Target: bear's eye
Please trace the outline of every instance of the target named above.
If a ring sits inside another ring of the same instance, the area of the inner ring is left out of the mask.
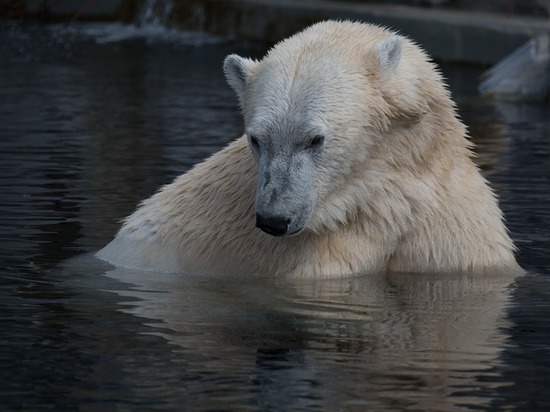
[[[251,145],[255,150],[259,150],[259,143],[256,137],[252,136],[249,136],[250,143]]]
[[[317,148],[322,146],[324,142],[324,136],[320,135],[315,135],[310,141],[308,145],[308,148],[313,148],[311,149]]]

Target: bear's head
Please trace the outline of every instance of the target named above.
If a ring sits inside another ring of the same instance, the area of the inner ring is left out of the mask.
[[[368,189],[364,188],[359,195],[343,196],[343,190],[355,180],[364,178],[361,173],[373,155],[375,146],[386,140],[394,124],[417,121],[427,109],[426,93],[419,93],[419,84],[434,72],[422,51],[405,38],[377,26],[347,22],[324,22],[315,25],[278,44],[260,62],[231,54],[224,62],[224,71],[229,84],[237,93],[244,115],[246,136],[258,164],[258,178],[256,200],[256,221],[259,228],[272,235],[279,236],[296,234],[307,228],[317,232],[327,228],[332,229],[352,216],[357,202],[368,201]]]

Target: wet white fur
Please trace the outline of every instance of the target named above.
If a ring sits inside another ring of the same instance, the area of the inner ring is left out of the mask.
[[[473,162],[465,127],[456,116],[455,108],[440,75],[423,51],[411,41],[377,26],[347,22],[324,22],[313,26],[276,45],[261,62],[230,55],[223,66],[229,83],[236,92],[243,110],[246,134],[148,199],[126,221],[114,240],[97,254],[101,258],[120,266],[168,272],[198,272],[267,276],[330,277],[382,271],[483,271],[496,268],[519,269],[513,255],[514,246],[508,235],[495,196]],[[302,230],[295,236],[275,238],[255,229],[255,211],[291,217],[292,230]],[[324,146],[314,149],[307,147],[315,135],[325,136]],[[250,149],[247,138],[253,135],[260,144],[258,150]]]

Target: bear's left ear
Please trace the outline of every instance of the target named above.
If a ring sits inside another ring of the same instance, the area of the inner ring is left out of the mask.
[[[378,43],[376,48],[378,60],[380,67],[381,71],[389,74],[394,72],[399,65],[401,60],[402,50],[402,38],[397,35],[392,35]]]
[[[255,61],[251,59],[241,57],[235,54],[228,55],[224,62],[223,68],[228,84],[233,88],[242,104],[243,101],[246,80],[250,71],[250,69],[255,63]]]
[[[406,119],[408,121],[417,121],[428,111],[427,104],[422,93],[416,86],[417,80],[414,78],[415,74],[405,71],[396,76],[399,66],[403,64],[402,59],[402,53],[404,38],[398,35],[392,34],[374,46],[375,62],[376,68],[370,67],[374,72],[381,74],[380,81],[380,90],[385,101],[389,104],[391,108],[388,113],[391,113],[392,118]]]

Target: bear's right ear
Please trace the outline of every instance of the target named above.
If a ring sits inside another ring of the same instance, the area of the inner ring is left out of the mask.
[[[223,68],[228,84],[233,88],[242,104],[244,95],[246,80],[251,67],[255,64],[255,61],[251,59],[241,57],[235,54],[228,55],[224,62]]]
[[[394,72],[400,64],[402,53],[402,38],[397,35],[391,35],[377,45],[377,55],[380,67],[382,71],[389,74]]]

